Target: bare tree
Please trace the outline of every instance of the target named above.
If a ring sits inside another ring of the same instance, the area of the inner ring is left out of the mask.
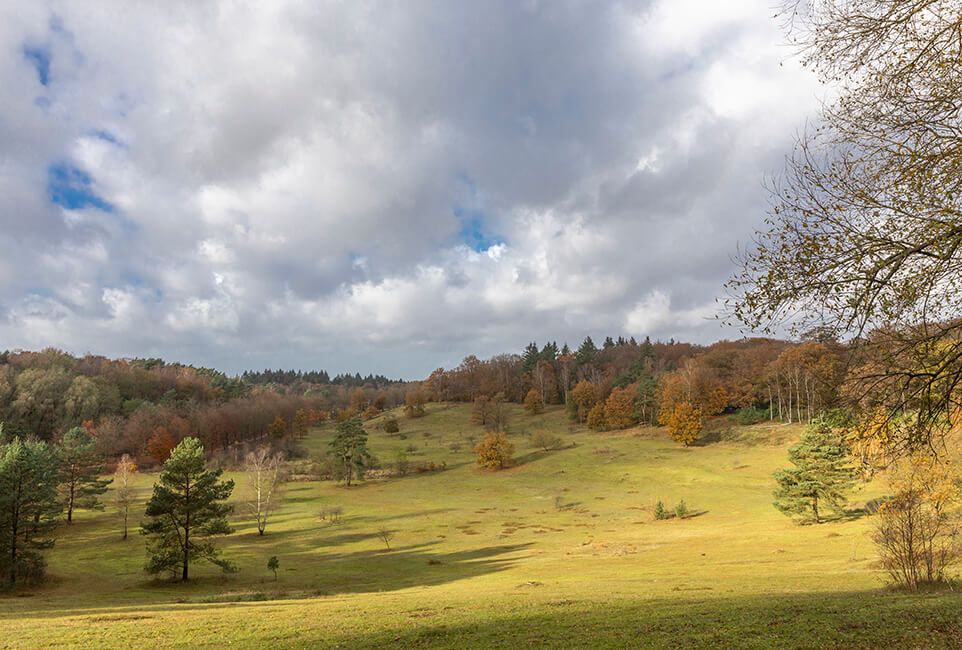
[[[377,535],[385,545],[388,551],[391,551],[390,542],[395,536],[395,532],[385,527],[379,528],[379,530]]]
[[[114,502],[123,521],[123,532],[122,539],[126,540],[128,536],[128,522],[129,510],[133,500],[133,490],[130,484],[132,478],[138,468],[129,454],[124,454],[118,463],[114,475],[116,488],[114,498]]]
[[[269,515],[277,506],[279,499],[279,494],[283,481],[282,470],[283,452],[273,452],[267,447],[261,447],[248,453],[245,460],[247,477],[246,500],[249,511],[254,516],[259,535],[264,535]]]
[[[815,327],[852,340],[846,396],[855,409],[874,415],[882,407],[893,420],[893,443],[902,453],[932,444],[962,405],[962,173],[962,5],[956,0],[791,0],[785,4],[787,22],[805,64],[817,71],[823,82],[837,88],[837,98],[826,102],[815,125],[801,136],[782,176],[771,183],[771,206],[765,228],[740,256],[741,269],[729,282],[730,314],[753,329],[789,328],[798,333]]]

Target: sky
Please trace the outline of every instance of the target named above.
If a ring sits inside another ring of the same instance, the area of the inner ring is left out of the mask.
[[[797,134],[815,114],[821,92],[813,75],[798,66],[768,0],[537,1],[263,2],[168,0],[162,3],[7,1],[0,14],[0,349],[59,349],[118,357],[156,357],[238,373],[249,368],[325,369],[419,379],[472,353],[483,358],[551,340],[576,346],[587,335],[709,342],[744,334],[713,319],[736,253],[763,224],[768,203],[764,180],[780,170]]]

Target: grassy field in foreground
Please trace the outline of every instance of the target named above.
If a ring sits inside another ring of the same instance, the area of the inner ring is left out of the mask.
[[[508,431],[517,448],[518,465],[503,472],[481,471],[470,449],[481,436],[481,428],[469,423],[469,407],[431,404],[426,418],[401,421],[403,440],[370,427],[372,451],[385,462],[408,445],[411,464],[446,463],[447,470],[373,481],[349,488],[326,482],[292,482],[264,537],[259,537],[239,501],[243,477],[237,474],[236,533],[218,543],[242,571],[225,577],[212,567],[196,564],[190,584],[150,581],[142,571],[146,553],[139,533],[122,542],[115,514],[82,511],[48,554],[50,579],[45,585],[0,598],[0,647],[124,645],[263,646],[617,647],[716,646],[745,647],[962,647],[962,598],[953,593],[912,596],[884,590],[865,518],[855,515],[817,526],[796,526],[772,507],[772,470],[787,463],[786,450],[801,430],[796,426],[727,427],[719,421],[706,444],[684,449],[653,428],[599,434],[568,425],[559,407],[535,417],[514,409]],[[657,498],[673,505],[684,498],[694,517],[654,522],[649,509]],[[561,435],[567,447],[550,453],[530,448],[526,436],[541,427]],[[343,522],[333,526],[317,518],[319,507],[343,506]],[[332,432],[331,425],[315,430],[306,444],[315,451],[322,451]],[[878,495],[880,486],[868,485],[853,493],[853,505]],[[277,582],[265,567],[272,554],[281,560]],[[376,535],[382,527],[394,532],[390,551]],[[141,503],[157,475],[140,477]]]

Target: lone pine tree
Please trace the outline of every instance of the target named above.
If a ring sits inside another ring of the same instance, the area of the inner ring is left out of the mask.
[[[841,439],[823,422],[814,422],[805,428],[798,443],[789,448],[788,455],[795,468],[776,470],[773,475],[779,487],[774,491],[775,507],[788,516],[797,516],[806,522],[810,517],[815,523],[821,523],[819,508],[820,501],[836,512],[841,512],[845,503],[844,492],[852,486],[853,469],[849,465],[848,451]]]
[[[233,480],[219,482],[221,470],[206,471],[203,446],[197,438],[186,438],[173,449],[162,470],[152,496],[146,505],[146,515],[149,519],[142,524],[142,532],[147,538],[149,558],[145,570],[153,575],[167,570],[175,574],[180,569],[182,580],[187,581],[191,560],[202,559],[219,566],[226,572],[234,570],[234,565],[221,557],[209,538],[216,535],[225,535],[233,532],[226,519],[233,507],[223,502],[229,498],[234,486]]]
[[[352,479],[356,476],[362,478],[364,466],[370,457],[367,445],[367,434],[363,427],[359,416],[355,416],[336,425],[334,437],[330,443],[330,453],[336,461],[342,464],[346,485],[350,487]]]

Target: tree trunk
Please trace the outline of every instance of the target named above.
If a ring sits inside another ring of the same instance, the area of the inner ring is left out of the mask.
[[[812,504],[814,514],[815,522],[816,524],[820,523],[818,508],[818,499],[817,495],[813,495]]]
[[[190,514],[189,508],[190,500],[190,489],[189,480],[185,486],[184,497],[185,502],[189,506],[185,517],[184,530],[183,567],[182,568],[182,581],[186,582],[188,579],[189,555]]]
[[[68,524],[72,522],[72,514],[74,502],[74,498],[75,484],[73,480],[71,480],[69,486],[68,505],[67,520]]]

